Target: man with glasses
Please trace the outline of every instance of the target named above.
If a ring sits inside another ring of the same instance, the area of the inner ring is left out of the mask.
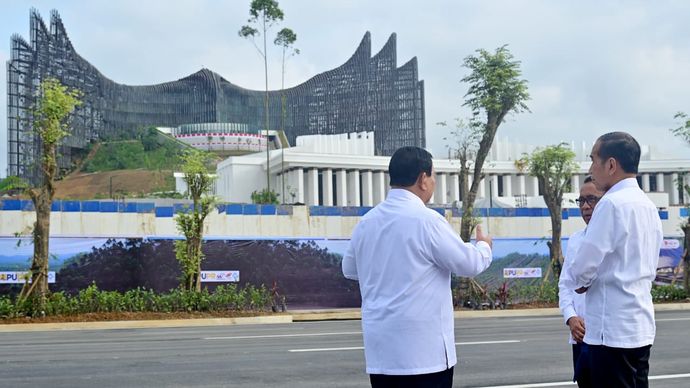
[[[568,269],[570,280],[563,285],[580,293],[586,292],[586,330],[583,341],[587,344],[591,383],[595,387],[648,387],[649,358],[656,331],[651,291],[652,282],[655,278],[663,236],[661,221],[656,206],[640,188],[636,179],[641,151],[638,142],[629,134],[622,132],[611,132],[599,137],[592,148],[591,155],[592,163],[589,171],[597,188],[605,193],[598,203],[585,233],[574,256],[575,265]]]
[[[559,307],[567,325],[570,329],[569,342],[572,346],[574,374],[574,379],[580,388],[590,387],[589,372],[586,345],[583,341],[585,333],[585,295],[577,293],[565,285],[573,279],[569,279],[569,268],[576,264],[574,257],[587,227],[571,235],[568,241],[563,267],[559,281]],[[582,217],[586,225],[589,223],[596,205],[603,193],[597,189],[592,180],[591,176],[587,176],[580,190],[580,196],[576,200]]]

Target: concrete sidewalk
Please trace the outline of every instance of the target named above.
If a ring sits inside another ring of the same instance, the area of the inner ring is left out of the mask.
[[[185,319],[161,320],[118,321],[88,322],[40,323],[16,324],[0,324],[0,333],[40,331],[88,330],[129,329],[214,326],[240,325],[251,324],[283,324],[287,323],[332,320],[356,320],[361,319],[360,308],[348,309],[296,310],[285,314],[281,314],[252,317],[223,318]],[[467,310],[455,311],[454,315],[456,319],[486,318],[491,317],[522,317],[545,316],[560,316],[559,308],[538,308],[536,309],[495,310]],[[655,311],[671,311],[690,310],[690,303],[655,304]]]

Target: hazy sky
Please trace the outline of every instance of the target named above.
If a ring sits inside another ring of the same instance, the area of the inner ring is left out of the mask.
[[[372,32],[372,55],[378,51],[393,32],[397,33],[398,66],[417,56],[420,79],[425,81],[427,145],[436,156],[446,155],[444,133],[435,123],[469,115],[462,105],[467,86],[459,82],[466,73],[461,61],[480,47],[490,50],[505,44],[520,61],[533,100],[527,102],[532,112],[513,116],[500,128],[498,136],[538,145],[554,144],[561,141],[590,142],[602,133],[615,130],[628,131],[642,143],[656,147],[656,158],[688,158],[690,148],[669,134],[675,112],[690,109],[690,1],[494,1],[330,0],[281,0],[280,5],[286,14],[283,24],[297,32],[300,55],[289,59],[285,86],[298,85],[316,74],[338,67],[352,55],[366,31]],[[10,35],[17,33],[29,40],[29,9],[35,6],[49,23],[51,9],[58,9],[76,51],[113,81],[130,85],[154,84],[179,79],[206,67],[241,87],[262,90],[264,80],[260,57],[251,43],[236,36],[248,16],[249,0],[157,0],[79,1],[62,0],[2,1],[0,20],[0,61],[8,60]],[[0,176],[6,173],[6,69],[0,72]],[[279,50],[270,51],[269,87],[280,87]]]

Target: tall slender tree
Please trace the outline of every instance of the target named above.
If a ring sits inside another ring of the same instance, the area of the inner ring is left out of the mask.
[[[536,177],[545,202],[549,211],[551,221],[552,237],[548,244],[550,253],[551,264],[544,279],[548,279],[550,271],[554,271],[555,278],[559,277],[563,262],[563,257],[561,241],[562,227],[562,207],[563,195],[570,187],[570,181],[573,174],[577,171],[578,165],[575,161],[575,153],[564,143],[535,150],[531,155],[525,156],[520,160],[516,162],[516,166],[528,166],[529,174]]]
[[[479,141],[475,159],[472,168],[471,175],[473,179],[466,196],[463,199],[463,213],[461,227],[461,236],[465,241],[469,241],[472,227],[474,204],[480,183],[483,177],[482,169],[498,129],[510,112],[519,113],[529,110],[526,104],[530,97],[528,92],[527,81],[520,78],[522,74],[519,61],[514,60],[506,45],[498,48],[492,53],[482,49],[476,50],[477,56],[469,56],[464,59],[463,66],[471,71],[461,80],[469,85],[463,106],[471,108],[472,116],[469,126],[479,132]]]
[[[682,260],[683,260],[684,286],[687,293],[690,294],[690,214],[687,220],[683,221],[681,228],[684,234],[684,250]],[[678,112],[673,118],[680,120],[679,126],[675,128],[670,129],[671,132],[685,141],[690,145],[690,118],[685,112]],[[678,184],[686,194],[689,199],[690,197],[690,185],[684,184],[684,179],[680,177]],[[690,204],[686,204],[686,206],[690,213]]]
[[[41,152],[38,166],[41,176],[41,183],[36,187],[32,187],[25,190],[32,200],[36,214],[36,219],[33,229],[33,245],[34,251],[30,269],[31,283],[25,283],[19,296],[20,300],[31,299],[37,311],[42,311],[48,291],[48,268],[51,206],[55,195],[55,181],[60,173],[57,162],[59,144],[70,132],[69,118],[74,109],[81,104],[80,99],[81,92],[68,88],[55,79],[49,78],[41,82],[35,106],[32,111],[31,124],[40,142]]]
[[[274,44],[282,48],[281,84],[281,130],[284,136],[285,129],[286,111],[286,97],[284,92],[285,68],[286,59],[300,53],[299,49],[293,47],[297,39],[297,35],[290,28],[283,28],[278,33],[274,41]],[[284,162],[284,148],[281,146],[281,183],[282,187],[281,192],[281,196],[283,203],[285,200],[285,177],[283,164]]]
[[[266,189],[270,193],[270,149],[268,139],[268,131],[270,130],[269,113],[268,78],[268,66],[267,35],[268,31],[278,23],[283,20],[284,14],[275,0],[252,0],[250,4],[250,17],[247,25],[242,26],[238,33],[240,37],[250,39],[261,56],[264,61],[265,88],[264,103],[264,119],[267,143],[266,146],[266,158],[267,162],[266,179]],[[261,37],[263,41],[261,47],[256,44],[256,38]]]

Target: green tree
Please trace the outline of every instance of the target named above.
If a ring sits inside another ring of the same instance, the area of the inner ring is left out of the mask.
[[[41,156],[39,160],[39,167],[41,175],[41,183],[36,187],[30,187],[26,191],[35,206],[36,218],[33,229],[33,243],[34,251],[30,271],[31,283],[25,283],[19,296],[19,300],[30,299],[38,311],[42,311],[48,291],[48,273],[50,220],[51,208],[55,192],[55,181],[59,173],[57,162],[57,150],[61,141],[70,134],[69,118],[74,109],[81,104],[80,97],[81,93],[77,90],[69,89],[56,79],[48,78],[41,83],[37,100],[31,114],[31,124],[41,143]]]
[[[211,159],[210,154],[195,150],[189,150],[182,155],[182,171],[184,175],[184,180],[187,185],[187,195],[192,201],[192,206],[184,211],[178,212],[175,219],[178,230],[186,239],[175,241],[175,249],[176,257],[182,268],[181,288],[188,290],[201,291],[201,263],[203,259],[202,246],[203,242],[204,222],[216,202],[213,196],[208,195],[212,188],[215,179],[210,173],[208,165]]]
[[[28,184],[22,179],[16,176],[8,176],[0,181],[0,194],[15,195],[22,192],[28,188]]]
[[[516,165],[527,165],[530,175],[536,177],[545,202],[550,214],[552,233],[552,238],[548,244],[550,253],[551,265],[544,279],[547,280],[552,269],[556,278],[559,277],[563,262],[563,256],[561,243],[562,221],[562,208],[563,194],[569,189],[571,176],[578,170],[578,165],[575,161],[575,153],[564,143],[535,150],[531,155],[524,156]]]
[[[686,292],[690,294],[690,215],[681,225],[681,228],[684,234],[684,247],[685,247],[682,259],[684,267],[684,287]],[[680,120],[679,126],[675,128],[670,129],[671,132],[685,141],[690,145],[690,119],[686,113],[682,112],[678,112],[673,118]],[[680,178],[678,183],[687,194],[688,198],[690,198],[690,186],[684,185],[683,178]],[[685,204],[689,211],[690,211],[690,204]]]
[[[268,132],[270,128],[269,115],[268,76],[267,32],[278,23],[283,20],[284,14],[275,0],[252,0],[250,4],[250,17],[247,25],[242,26],[238,33],[239,36],[246,39],[251,39],[252,42],[264,61],[265,84],[264,107],[264,114],[266,135],[268,141]],[[266,187],[270,192],[270,161],[269,144],[267,140],[266,156],[267,162],[266,178],[267,178]],[[263,41],[262,48],[255,41],[256,37],[261,37]]]
[[[474,203],[479,188],[479,184],[483,177],[482,169],[498,129],[510,112],[519,113],[529,110],[526,104],[530,97],[528,91],[526,80],[521,79],[520,61],[514,60],[506,45],[498,48],[492,53],[482,49],[477,50],[477,56],[469,56],[464,59],[463,66],[470,70],[470,74],[461,80],[469,85],[463,106],[469,107],[473,113],[469,125],[472,130],[476,131],[479,139],[475,160],[471,167],[473,180],[466,196],[463,196],[463,213],[461,227],[461,236],[465,241],[469,241],[472,229]]]
[[[459,161],[459,167],[460,195],[463,200],[468,197],[469,187],[469,180],[470,168],[476,156],[479,144],[482,134],[480,129],[476,127],[471,127],[468,122],[460,118],[456,118],[455,127],[450,130],[450,136],[442,139],[452,143],[447,145],[449,151],[449,156]],[[473,229],[480,221],[475,217],[471,223],[470,229]],[[445,122],[440,122],[436,124],[445,128],[449,125]]]

